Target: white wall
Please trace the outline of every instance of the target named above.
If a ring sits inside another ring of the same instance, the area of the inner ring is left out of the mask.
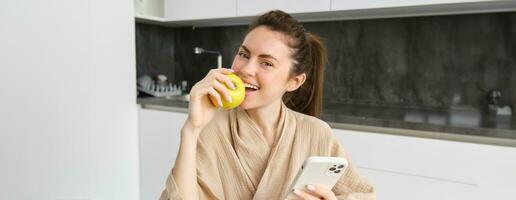
[[[137,106],[135,102],[135,62],[133,1],[119,0],[104,1],[100,0],[87,1],[79,0],[23,0],[21,1],[2,1],[0,8],[0,168],[0,199],[68,199],[126,200],[137,199],[139,195],[138,180]]]

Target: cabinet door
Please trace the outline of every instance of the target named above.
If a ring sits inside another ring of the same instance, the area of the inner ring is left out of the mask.
[[[476,2],[486,2],[489,0],[397,0],[393,1],[377,0],[359,1],[361,0],[331,0],[331,10],[348,10],[363,9],[386,8],[398,7],[417,6],[431,5],[444,4],[469,3]]]
[[[307,0],[238,0],[237,7],[237,16],[254,16],[262,14],[270,10],[280,9],[288,13],[301,13],[312,12],[329,11],[330,9],[331,0],[323,0],[319,1]]]
[[[236,17],[236,0],[219,0],[215,1],[205,0],[165,0],[165,16],[166,20],[171,21],[195,20],[204,19],[212,19],[219,18]]]
[[[168,112],[145,109],[139,109],[139,123],[139,145],[140,179],[140,191],[141,199],[157,199],[164,188],[167,176],[169,175],[170,171],[174,164],[177,154],[180,142],[180,130],[188,114],[183,113]]]
[[[134,6],[135,14],[136,16],[151,17],[164,17],[164,0],[134,0]]]
[[[516,148],[430,139],[418,138],[374,133],[334,129],[334,132],[352,159],[363,173],[370,179],[378,190],[378,199],[416,199],[420,200],[443,199],[468,199],[472,200],[493,199],[502,199],[512,196],[513,190],[516,186]]]
[[[394,172],[358,168],[360,173],[368,179],[375,187],[377,199],[386,200],[464,200],[478,200],[491,199],[487,195],[480,192],[481,190],[478,185],[473,185],[442,180],[410,174],[406,174]]]

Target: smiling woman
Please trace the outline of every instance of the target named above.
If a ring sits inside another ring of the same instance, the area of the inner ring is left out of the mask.
[[[325,56],[323,45],[315,35],[305,32],[304,27],[288,14],[281,11],[270,11],[260,17],[252,24],[233,61],[231,69],[224,68],[211,70],[204,79],[195,84],[191,89],[188,117],[181,131],[181,142],[179,152],[173,169],[167,180],[166,188],[161,195],[160,200],[173,199],[280,199],[287,189],[304,160],[310,156],[321,156],[342,157],[348,160],[349,166],[332,190],[314,184],[307,186],[305,190],[294,190],[297,199],[375,199],[374,189],[359,173],[326,122],[317,118],[321,110],[322,86],[322,75]],[[219,110],[211,104],[210,99],[231,101],[230,88],[234,85],[227,75],[233,73],[241,78],[246,89],[245,98],[238,108],[231,110]]]
[[[314,116],[319,117],[322,107],[323,75],[323,68],[326,57],[325,49],[321,41],[316,35],[306,32],[303,26],[294,19],[282,12],[270,12],[258,18],[250,27],[249,30],[253,30],[247,35],[246,39],[258,35],[254,37],[258,41],[249,41],[260,45],[266,49],[261,50],[266,53],[258,55],[258,57],[264,59],[267,66],[271,66],[283,65],[287,72],[289,81],[297,81],[302,83],[300,85],[290,82],[289,87],[282,97],[287,106],[295,111]],[[239,66],[236,58],[233,64],[233,69]],[[245,45],[246,40],[244,40],[243,49],[249,52]],[[278,58],[272,56],[276,54]],[[304,80],[307,83],[303,84]]]

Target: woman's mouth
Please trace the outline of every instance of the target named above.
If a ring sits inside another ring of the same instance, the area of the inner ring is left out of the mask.
[[[246,96],[248,96],[252,94],[258,90],[260,89],[260,87],[256,85],[247,83],[244,83],[244,84],[246,91]]]

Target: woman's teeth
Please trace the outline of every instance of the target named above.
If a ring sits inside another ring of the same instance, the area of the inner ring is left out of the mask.
[[[260,89],[258,88],[260,87],[251,84],[245,83],[244,82],[244,86],[247,88],[250,88],[256,90]]]

